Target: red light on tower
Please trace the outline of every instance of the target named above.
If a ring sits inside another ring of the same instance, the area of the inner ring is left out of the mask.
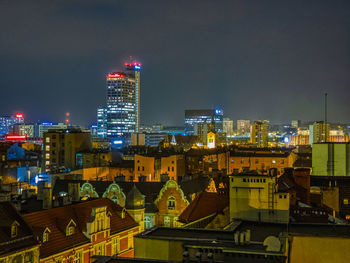
[[[21,113],[17,114],[16,113],[16,118],[21,119],[23,118],[23,114]]]

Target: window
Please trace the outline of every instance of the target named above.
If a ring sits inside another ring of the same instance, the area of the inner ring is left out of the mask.
[[[276,162],[276,160],[272,160],[272,163],[275,164]]]
[[[344,205],[348,205],[349,204],[349,200],[348,199],[344,199],[343,202]]]
[[[50,141],[50,137],[46,137],[45,140],[46,143],[49,143]]]
[[[140,171],[140,166],[138,166],[138,171]]]
[[[145,216],[144,223],[145,221],[145,229],[151,228],[152,227],[151,220],[150,216]]]
[[[171,221],[169,216],[164,216],[164,226],[169,227],[170,227],[170,223]]]
[[[258,164],[259,162],[259,160],[257,159],[255,159],[255,164]]]
[[[246,178],[243,178],[243,182],[246,182]]]
[[[174,167],[172,167],[172,171],[174,172]]]
[[[72,219],[67,226],[66,229],[66,236],[69,236],[74,234],[75,233],[75,229],[76,225]]]
[[[170,196],[168,199],[167,203],[168,209],[169,210],[175,210],[176,206],[176,200],[174,196]]]
[[[284,164],[284,159],[281,159],[281,164]]]
[[[174,164],[174,161],[172,161],[172,164]]]
[[[142,171],[144,171],[144,166],[142,166]]]
[[[46,228],[43,233],[42,243],[43,242],[44,243],[49,241],[49,234],[51,231],[47,228]]]
[[[170,167],[168,167],[168,171],[170,171]]]
[[[19,225],[16,220],[11,226],[11,237],[13,238],[17,236],[18,232],[18,225]]]

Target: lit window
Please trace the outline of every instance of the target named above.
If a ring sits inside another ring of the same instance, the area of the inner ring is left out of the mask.
[[[276,160],[272,160],[272,163],[275,164],[276,162]]]
[[[45,140],[48,144],[50,141],[50,137],[46,137]]]
[[[168,199],[167,203],[168,207],[168,210],[175,210],[176,206],[176,200],[174,196],[170,196]]]
[[[11,226],[11,237],[13,238],[17,236],[18,232],[18,225],[19,225],[16,220]]]
[[[349,200],[348,199],[344,199],[343,202],[344,205],[348,205],[349,204]]]
[[[46,151],[50,151],[50,145],[46,145]]]
[[[50,241],[49,240],[49,234],[51,231],[47,228],[46,228],[43,234],[43,240],[42,238],[43,243]]]

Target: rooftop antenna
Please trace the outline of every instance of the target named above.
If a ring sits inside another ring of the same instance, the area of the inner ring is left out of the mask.
[[[326,121],[324,121],[326,125],[327,121],[327,95],[329,94],[326,93],[324,94],[325,98],[325,119],[324,120]]]

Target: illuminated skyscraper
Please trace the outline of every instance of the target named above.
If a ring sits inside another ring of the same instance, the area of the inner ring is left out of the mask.
[[[14,116],[0,116],[0,137],[4,135],[8,134],[11,127],[16,124],[20,124],[24,123],[24,119],[23,114],[19,113],[21,114],[17,114]]]
[[[250,142],[251,144],[255,144],[257,147],[262,148],[268,147],[268,132],[269,126],[267,123],[259,122],[261,121],[256,121],[252,124],[251,128],[250,137]]]
[[[310,137],[309,141],[311,145],[314,143],[320,143],[329,142],[329,140],[330,128],[329,123],[325,123],[322,121],[318,122],[316,122],[312,125],[310,125],[309,130],[310,130],[309,137]]]
[[[141,64],[137,62],[128,62],[124,64],[125,66],[125,72],[115,72],[107,74],[107,104],[105,108],[98,108],[97,113],[97,126],[98,124],[97,132],[99,137],[122,138],[126,138],[130,137],[130,134],[139,131],[140,121],[140,76]]]

